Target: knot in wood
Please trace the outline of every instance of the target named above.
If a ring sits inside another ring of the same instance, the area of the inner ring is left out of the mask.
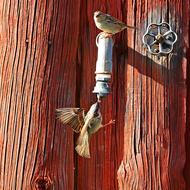
[[[48,45],[52,45],[52,41],[50,40],[48,40]]]
[[[38,177],[35,182],[35,186],[36,190],[48,190],[49,189],[51,185],[51,181],[50,177],[46,176],[48,177],[45,176],[43,177]]]

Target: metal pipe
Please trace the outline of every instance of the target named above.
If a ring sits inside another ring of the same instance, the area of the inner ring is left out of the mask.
[[[111,80],[112,68],[112,55],[113,43],[113,39],[110,37],[105,37],[105,35],[104,33],[100,33],[96,38],[96,44],[98,48],[98,55],[96,63],[96,72],[95,70],[96,78],[95,76],[96,81],[96,85],[94,88],[93,93],[96,93],[98,98],[99,100],[99,98],[107,96],[111,91],[109,84]]]

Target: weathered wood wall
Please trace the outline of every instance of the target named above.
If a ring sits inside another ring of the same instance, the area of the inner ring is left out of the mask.
[[[128,18],[128,23],[133,23],[142,30],[136,33],[129,32],[128,45],[132,50],[128,55],[126,62],[125,74],[127,83],[126,86],[126,102],[125,125],[124,132],[125,136],[124,147],[124,157],[119,169],[119,183],[120,189],[185,189],[185,182],[182,174],[185,162],[185,143],[186,113],[186,70],[187,58],[188,36],[188,21],[186,15],[188,11],[182,1],[160,1],[148,2],[137,1],[134,5],[134,2],[128,1],[127,6],[129,11],[127,12]],[[175,53],[167,57],[158,59],[158,58],[151,56],[142,57],[145,53],[141,44],[142,33],[149,22],[154,22],[158,23],[161,21],[167,21],[178,34],[178,42],[175,49]]]
[[[175,190],[190,189],[189,174],[190,153],[188,149],[190,133],[187,127],[190,123],[188,118],[186,126],[186,112],[188,117],[190,113],[188,106],[186,111],[186,102],[190,103],[189,90],[187,95],[186,80],[187,63],[190,59],[189,55],[189,1],[175,0],[155,0],[154,2],[146,0],[127,1],[123,0],[102,1],[66,0],[29,0],[0,0],[0,7],[0,111],[0,190],[17,190],[44,189],[69,190],[73,189],[82,190],[115,190],[120,189],[145,190],[170,189]],[[111,119],[116,119],[116,126],[104,128],[91,139],[91,159],[87,160],[79,157],[74,151],[76,137],[70,128],[65,128],[55,121],[55,108],[67,106],[81,106],[87,109],[95,101],[95,97],[91,92],[94,86],[94,75],[97,50],[95,43],[95,38],[98,33],[93,21],[93,13],[96,9],[107,12],[122,20],[128,24],[137,26],[138,30],[126,30],[116,36],[115,40],[113,60],[113,93],[103,101],[102,110],[104,124]],[[170,23],[173,29],[178,35],[179,40],[175,46],[174,54],[164,58],[158,58],[147,54],[142,45],[142,36],[149,23],[165,21]]]

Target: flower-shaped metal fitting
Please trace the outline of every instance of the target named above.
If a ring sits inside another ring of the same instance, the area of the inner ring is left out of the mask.
[[[166,55],[172,52],[174,43],[177,41],[177,34],[171,30],[171,28],[169,24],[165,22],[161,22],[163,23],[157,24],[153,23],[149,25],[147,29],[145,34],[143,36],[143,42],[146,47],[151,54],[158,55]]]

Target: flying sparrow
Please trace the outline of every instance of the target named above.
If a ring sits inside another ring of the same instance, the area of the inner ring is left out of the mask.
[[[136,27],[128,26],[124,23],[108,14],[102,13],[101,11],[97,11],[95,12],[94,13],[94,20],[97,28],[103,31],[106,35],[106,37],[110,37],[115,34],[119,32],[120,32],[126,28],[136,29],[134,28]]]
[[[107,124],[102,126],[102,116],[100,112],[100,107],[99,102],[97,102],[91,106],[87,114],[86,115],[84,109],[80,108],[61,108],[56,110],[57,119],[61,121],[64,124],[70,125],[74,131],[74,132],[79,133],[80,133],[79,137],[77,141],[77,145],[75,149],[79,155],[83,157],[90,158],[89,143],[89,142],[91,135],[98,131],[101,128],[111,124],[114,124],[115,122],[116,121],[112,120]]]

